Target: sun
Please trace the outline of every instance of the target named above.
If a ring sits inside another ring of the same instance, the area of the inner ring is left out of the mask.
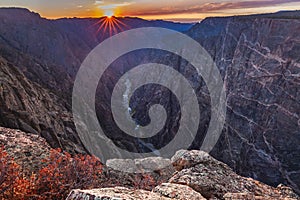
[[[111,18],[114,14],[113,10],[105,10],[104,13],[105,16],[109,18]]]
[[[105,10],[104,15],[105,13],[105,16],[100,18],[99,21],[98,21],[94,24],[91,26],[99,26],[97,29],[96,34],[97,36],[100,32],[103,36],[107,33],[110,37],[111,36],[117,33],[131,28],[123,22],[122,21],[122,20],[117,17],[114,16],[114,12],[111,10]]]

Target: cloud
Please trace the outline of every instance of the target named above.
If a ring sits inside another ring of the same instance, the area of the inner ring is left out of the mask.
[[[97,0],[99,1],[95,1],[95,5],[103,4],[104,2],[105,1]]]
[[[231,9],[237,9],[256,8],[272,6],[277,6],[281,4],[297,2],[300,2],[300,0],[251,0],[249,1],[230,2],[214,3],[207,3],[199,5],[194,5],[187,7],[182,7],[182,5],[179,7],[173,6],[165,7],[158,9],[146,10],[148,9],[137,11],[132,11],[127,15],[141,15],[145,16],[150,15],[159,15],[178,14],[199,13],[206,13],[219,11]]]
[[[112,0],[97,0],[96,2],[95,0],[95,5],[96,5],[100,8],[104,10],[114,10],[114,9],[122,7],[132,5],[130,4],[134,4],[134,2],[124,2],[120,3]]]
[[[105,10],[109,9],[113,9],[119,7],[129,6],[130,5],[134,3],[132,2],[125,2],[123,3],[109,4],[104,4],[97,6],[100,8]]]

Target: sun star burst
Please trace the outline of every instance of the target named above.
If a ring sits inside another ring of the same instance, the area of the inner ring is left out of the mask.
[[[95,26],[99,26],[97,29],[96,33],[97,35],[99,34],[106,35],[108,32],[109,36],[111,36],[125,30],[129,28],[130,27],[121,21],[121,20],[114,16],[109,16],[107,15],[99,20],[98,22],[93,25]]]

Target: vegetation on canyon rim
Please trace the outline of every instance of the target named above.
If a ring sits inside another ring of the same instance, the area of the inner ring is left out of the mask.
[[[6,199],[23,200],[32,199],[36,200],[53,199],[65,199],[72,189],[89,189],[103,187],[103,184],[121,185],[122,180],[119,179],[120,183],[116,183],[105,176],[105,171],[104,167],[98,158],[94,156],[78,154],[73,156],[70,154],[59,149],[51,149],[49,154],[42,162],[42,164],[36,172],[30,173],[31,170],[17,163],[11,155],[2,147],[0,149],[0,199]],[[137,189],[142,189],[151,190],[160,183],[148,174],[143,174],[140,176],[135,177],[132,188]]]
[[[0,199],[13,199],[17,200],[28,199],[36,199],[40,200],[47,199],[63,199],[67,196],[71,189],[78,188],[83,188],[87,189],[99,186],[99,177],[102,172],[102,165],[99,159],[93,156],[85,155],[79,155],[71,156],[68,152],[63,152],[59,149],[52,149],[49,156],[43,160],[44,167],[43,165],[38,171],[38,172],[27,175],[28,172],[15,162],[13,158],[7,154],[3,147],[0,150]]]

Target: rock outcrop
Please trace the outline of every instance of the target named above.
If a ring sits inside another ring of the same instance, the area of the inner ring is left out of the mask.
[[[152,172],[152,170],[158,170],[162,169],[167,166],[169,166],[172,164],[170,160],[171,159],[166,159],[159,157],[147,157],[149,158],[139,159],[134,159],[136,160],[129,159],[123,160],[125,159],[116,159],[108,160],[106,163],[107,166],[113,169],[120,171],[125,171],[129,173],[137,173]],[[174,171],[171,168],[170,171]]]
[[[104,187],[113,187],[118,186],[139,189],[151,190],[155,186],[161,183],[166,182],[172,175],[175,171],[170,159],[166,159],[158,157],[150,157],[143,159],[137,159],[133,160],[129,159],[119,159],[109,160],[103,168],[103,171],[101,179],[101,185]]]
[[[170,183],[162,183],[162,184],[158,186],[153,189],[153,192],[160,194],[162,196],[167,197],[173,199],[184,200],[182,199],[197,200],[205,200],[205,198],[199,193],[194,190],[190,187],[186,185]]]
[[[67,200],[82,200],[89,199],[93,200],[102,199],[106,199],[110,200],[117,199],[139,200],[148,199],[146,200],[154,199],[168,200],[169,198],[162,197],[159,195],[155,193],[143,190],[136,190],[119,187],[115,187],[116,188],[93,189],[95,190],[73,190],[67,198]]]
[[[165,183],[156,182],[157,186],[149,182],[140,182],[143,175],[149,175],[155,178],[154,174],[135,174],[135,177],[131,174],[116,171],[108,173],[108,169],[104,168],[100,178],[104,183],[99,183],[102,188],[90,190],[83,190],[77,189],[72,191],[67,198],[68,200],[93,199],[153,199],[203,200],[206,199],[232,199],[236,200],[241,199],[262,199],[295,200],[300,199],[289,186],[280,185],[275,188],[262,183],[253,179],[240,176],[235,173],[225,164],[215,159],[205,152],[195,150],[191,151],[181,150],[174,155],[170,161],[176,170],[173,174],[170,173],[163,178],[159,179]],[[0,146],[4,146],[5,150],[9,153],[20,166],[30,174],[40,169],[43,164],[42,160],[46,158],[49,154],[51,149],[46,140],[37,135],[22,132],[18,130],[9,129],[0,127]],[[148,162],[153,159],[152,163],[160,159],[154,158],[147,158]],[[119,165],[125,166],[127,162],[121,163],[119,160]],[[113,182],[118,179],[119,185]],[[109,182],[114,184],[109,186]]]
[[[246,194],[253,197],[256,199],[282,199],[287,198],[296,199],[299,197],[289,189],[292,193],[288,193],[282,190],[282,186],[275,188],[262,183],[251,178],[246,178],[238,175],[230,168],[225,164],[215,159],[205,152],[193,150],[194,151],[178,151],[174,157],[172,158],[174,167],[178,170],[170,179],[169,182],[172,183],[187,185],[208,199],[222,199],[231,196],[227,193],[243,195]]]
[[[30,174],[36,172],[42,167],[43,162],[41,161],[49,156],[51,148],[45,139],[37,135],[30,133],[26,133],[19,130],[11,129],[0,127],[0,148],[3,147],[6,152],[12,157],[13,157],[15,162],[25,170],[28,175],[32,175]]]
[[[157,199],[172,199],[191,200],[214,199],[230,199],[234,200],[243,199],[247,200],[258,199],[272,199],[293,200],[300,199],[293,191],[291,188],[281,185],[276,188],[267,185],[253,179],[240,176],[235,173],[225,164],[215,159],[205,152],[193,150],[194,151],[187,151],[183,150],[177,152],[175,156],[172,158],[173,166],[178,170],[172,176],[167,183],[163,183],[155,187],[151,192],[143,190],[134,189],[130,189],[122,187],[116,187],[88,190],[73,190],[70,194],[67,200],[84,199]]]
[[[88,199],[93,200],[103,199],[112,200],[118,199],[127,200],[172,200],[170,199],[177,200],[175,199],[182,200],[206,200],[200,194],[194,191],[194,190],[187,186],[175,184],[165,183],[158,187],[152,192],[143,190],[139,190],[129,189],[122,187],[108,188],[89,190],[73,190],[67,198],[66,200],[84,200]]]

